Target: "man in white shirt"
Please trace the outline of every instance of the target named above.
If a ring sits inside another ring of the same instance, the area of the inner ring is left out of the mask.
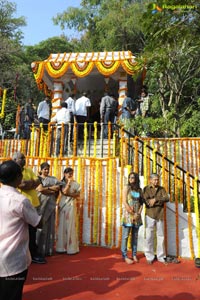
[[[76,120],[76,116],[75,105],[74,94],[72,93],[65,101],[67,104],[68,108],[70,111],[70,123],[74,123]]]
[[[72,143],[73,137],[73,125],[76,121],[76,116],[75,105],[74,94],[72,93],[65,101],[67,104],[68,108],[70,111],[70,125],[71,123],[70,130],[70,140]]]
[[[39,123],[42,123],[43,125],[44,130],[47,130],[48,128],[48,123],[50,122],[51,112],[51,102],[49,98],[50,97],[46,97],[44,100],[39,103],[37,111],[37,115],[39,120]]]
[[[81,124],[85,123],[89,118],[89,110],[91,106],[91,102],[89,98],[85,97],[88,95],[84,92],[82,97],[78,98],[75,103],[76,118],[78,123]],[[78,137],[79,139],[83,139],[84,137],[84,125],[79,125],[78,130]]]
[[[17,190],[17,188],[21,182],[22,178],[22,171],[20,166],[12,160],[3,162],[0,166],[0,180],[1,184],[0,193],[0,268],[0,288],[1,300],[22,300],[22,295],[23,287],[27,276],[28,268],[31,263],[31,256],[29,250],[29,239],[28,224],[36,227],[40,221],[41,218],[28,199]]]
[[[62,127],[64,124],[64,137],[62,153],[67,152],[68,146],[67,148],[68,136],[68,132],[69,128],[68,128],[70,121],[70,110],[69,110],[66,102],[61,102],[61,106],[60,110],[57,111],[56,115],[52,118],[52,122],[56,122],[57,129],[56,132],[56,155],[58,156],[60,152],[61,145],[60,144],[62,132]]]

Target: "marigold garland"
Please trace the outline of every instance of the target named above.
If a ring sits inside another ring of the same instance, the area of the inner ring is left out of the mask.
[[[77,156],[77,129],[78,125],[77,122],[74,122],[74,126],[73,130],[74,136],[73,151],[73,156]]]
[[[99,162],[98,159],[95,163],[95,183],[94,204],[94,227],[93,231],[94,239],[94,243],[97,244],[98,233],[99,223],[98,225],[99,209],[99,177]]]
[[[200,223],[199,206],[198,189],[198,177],[196,176],[194,180],[194,208],[196,220],[196,231],[198,243],[197,253],[197,257],[200,257]]]
[[[190,189],[190,177],[188,172],[186,175],[186,180],[187,196],[187,200],[188,216],[188,227],[189,241],[191,257],[191,259],[193,259],[195,255],[194,254],[193,242],[192,229],[192,221],[191,210],[191,206]]]
[[[144,145],[144,161],[143,159],[144,166],[143,170],[144,178],[144,187],[147,186],[148,182],[148,166],[147,168],[148,164],[147,149],[147,143],[145,140]],[[146,206],[145,204],[143,208],[144,214],[144,218],[143,222],[144,230],[144,238],[146,238],[146,217],[145,219],[146,213]]]
[[[55,63],[51,61],[52,62],[45,62],[45,69],[50,76],[54,78],[59,78],[65,74],[65,72],[66,74],[69,66],[69,63],[67,62],[60,63],[58,62]]]
[[[83,159],[82,164],[81,181],[82,182],[79,182],[81,186],[81,192],[78,200],[79,202],[79,214],[78,212],[79,218],[79,229],[78,231],[80,244],[82,244],[83,240],[83,222],[84,204],[84,195],[85,187],[86,167],[86,163],[85,159]]]
[[[113,226],[112,230],[113,234],[113,244],[116,248],[116,229],[117,213],[117,193],[116,195],[117,187],[117,183],[118,185],[117,178],[117,164],[116,160],[113,160],[113,223],[112,221]]]
[[[189,143],[189,149],[190,159],[189,157],[190,162],[190,166],[192,174],[196,173],[194,171],[194,157],[193,156],[194,152],[192,148],[192,143]]]
[[[71,63],[71,65],[70,66],[73,72],[76,76],[81,78],[84,77],[88,76],[91,72],[94,66],[94,62],[83,62],[81,67],[81,64],[77,62],[78,63]]]
[[[199,172],[200,166],[200,144],[198,140],[197,142],[198,144],[197,149],[198,147],[197,160],[198,161],[197,168],[197,177]]]
[[[178,199],[177,178],[177,165],[175,162],[174,167],[174,190],[175,196],[174,194],[175,206],[175,210],[176,226],[176,255],[179,256],[179,229],[178,214],[179,216],[178,212],[179,210]]]
[[[97,122],[94,122],[94,152],[93,156],[96,157],[97,145]]]
[[[143,163],[144,166],[143,171],[144,181],[144,185],[145,187],[148,183],[148,176],[147,169],[148,171],[147,165],[148,167],[147,158],[147,143],[145,140],[144,145],[143,152],[144,156]]]
[[[43,128],[43,124],[41,122],[40,125],[40,140],[39,155],[41,157],[43,157],[42,153],[43,155],[43,146],[44,142],[43,137],[44,132]]]
[[[12,145],[11,153],[14,153],[15,145],[15,140],[13,141],[11,141],[11,147]]]
[[[108,166],[109,170],[108,175],[109,175],[108,180],[108,206],[107,204],[108,212],[108,245],[111,246],[112,244],[112,229],[113,211],[112,199],[113,191],[113,173],[112,175],[113,169],[113,160],[111,159],[109,160],[108,161]]]
[[[87,149],[87,141],[88,133],[87,126],[87,122],[85,122],[84,125],[84,145],[83,156],[86,157]]]
[[[120,62],[117,61],[113,62],[115,61],[110,61],[109,64],[107,62],[106,64],[102,61],[98,62],[96,62],[96,66],[99,72],[105,76],[109,76],[116,72],[120,65]]]
[[[64,146],[65,136],[65,132],[64,123],[62,123],[60,135],[61,135],[60,138],[60,153],[59,151],[61,158],[63,156]],[[58,128],[57,130],[57,134],[60,134],[58,132]]]
[[[92,178],[91,176],[91,194],[90,211],[91,226],[90,231],[90,243],[93,244],[94,242],[94,237],[93,233],[94,225],[94,198],[95,182],[95,177],[94,179],[95,173],[95,160],[91,159],[92,163],[91,166],[91,170],[90,170]]]
[[[153,151],[153,159],[152,157],[153,161],[153,173],[156,173],[157,166],[156,161],[156,156],[157,158],[156,152],[157,154],[157,149],[154,148]]]
[[[109,199],[108,201],[109,194],[108,196],[109,190],[109,160],[106,160],[106,190],[105,201],[106,205],[104,206],[106,206],[105,219],[105,243],[108,247],[109,241]]]
[[[90,217],[91,205],[91,196],[92,180],[92,174],[91,170],[92,166],[92,160],[89,160],[89,170],[90,170],[88,178],[88,200],[87,198],[88,202],[88,218]]]
[[[128,164],[128,139],[125,139],[124,148],[124,152],[123,150],[124,154],[124,163],[125,165]]]
[[[35,132],[35,127],[33,122],[32,126],[31,139],[30,154],[30,156],[34,156],[34,148],[35,142],[34,144]]]
[[[168,238],[167,225],[166,210],[166,203],[164,206],[164,228],[165,244],[166,253],[167,255],[168,245]],[[165,157],[166,156],[162,155],[162,186],[166,187],[165,186],[165,180],[166,182],[165,175]]]
[[[120,177],[120,192],[119,196],[120,208],[120,220],[121,222],[122,214],[122,209],[123,197],[124,181],[124,162],[122,158],[121,160]],[[118,243],[118,247],[120,247],[122,238],[122,226],[120,226],[119,235]]]
[[[115,159],[116,155],[116,133],[114,130],[113,137],[113,156]]]
[[[111,153],[111,133],[112,129],[111,126],[112,126],[110,121],[109,120],[108,125],[105,126],[108,126],[108,157],[110,157]]]
[[[135,144],[135,158],[134,167],[134,171],[137,173],[139,173],[139,154],[138,141],[138,137],[135,137],[134,146]]]
[[[197,145],[197,141],[194,141],[194,156],[195,154],[194,162],[194,166],[196,166],[194,174],[194,176],[198,176],[198,169],[199,171],[198,166],[198,150],[196,149],[198,149]]]

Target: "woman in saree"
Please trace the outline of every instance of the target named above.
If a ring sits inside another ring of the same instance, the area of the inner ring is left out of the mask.
[[[79,244],[76,224],[77,214],[76,200],[80,194],[80,186],[73,178],[73,169],[69,167],[64,170],[64,176],[63,181],[65,185],[61,187],[61,197],[58,206],[59,215],[56,248],[56,252],[60,253],[75,254],[79,252]]]
[[[39,235],[38,244],[38,251],[41,255],[46,256],[51,256],[53,253],[54,244],[55,240],[55,217],[56,201],[59,193],[60,187],[61,182],[57,180],[57,178],[53,176],[49,176],[50,165],[46,161],[40,165],[40,174],[39,178],[42,183],[36,188],[41,205],[40,208],[40,214],[42,215],[41,224],[41,231]]]

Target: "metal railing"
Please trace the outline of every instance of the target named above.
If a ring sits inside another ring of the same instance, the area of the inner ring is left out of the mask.
[[[44,158],[51,157],[56,157],[60,158],[65,157],[92,157],[96,158],[115,157],[119,159],[119,166],[123,167],[127,165],[142,176],[146,184],[151,172],[156,172],[160,174],[162,179],[162,183],[165,187],[171,196],[171,200],[179,202],[184,204],[184,211],[188,210],[188,205],[190,205],[190,209],[194,210],[194,198],[199,196],[199,183],[198,174],[194,174],[189,168],[185,169],[180,160],[192,161],[187,150],[182,154],[183,158],[178,160],[176,157],[176,150],[174,145],[173,155],[169,158],[166,151],[162,151],[155,145],[152,146],[152,140],[149,138],[140,138],[135,136],[117,124],[104,124],[96,123],[70,124],[66,126],[62,125],[59,129],[55,124],[49,123],[48,127],[48,131],[44,131],[42,126],[38,127],[32,126],[31,136],[30,140],[24,140],[16,139],[0,141],[0,157],[11,157],[14,151],[23,151],[27,156]],[[191,152],[200,151],[196,146]],[[195,196],[196,188],[198,195]],[[107,132],[107,136],[105,138],[105,132]]]

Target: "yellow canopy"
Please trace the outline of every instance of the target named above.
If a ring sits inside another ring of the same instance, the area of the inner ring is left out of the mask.
[[[80,78],[87,76],[91,73],[100,73],[104,76],[107,77],[119,72],[125,71],[126,73],[131,75],[138,71],[138,66],[135,60],[135,56],[129,51],[117,51],[115,52],[102,52],[80,53],[65,53],[51,54],[48,59],[43,61],[39,61],[33,62],[31,66],[39,89],[43,90],[44,89],[53,90],[53,82],[56,80],[62,81],[63,83],[70,80],[74,76]]]

